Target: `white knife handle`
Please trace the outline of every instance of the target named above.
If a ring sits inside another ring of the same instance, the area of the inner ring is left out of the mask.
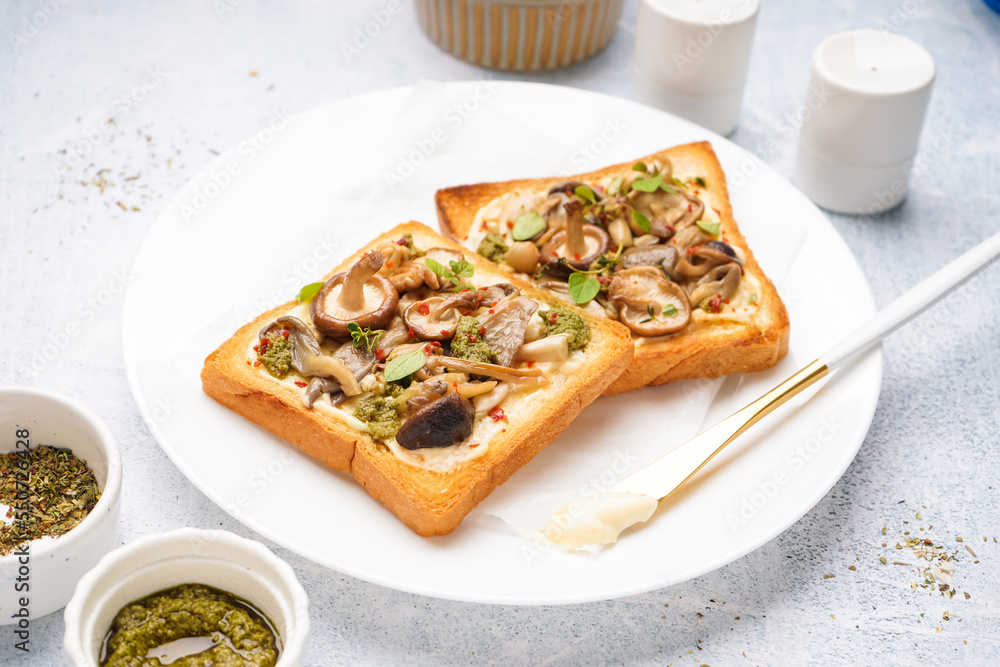
[[[851,334],[819,357],[832,371],[853,357],[863,352],[912,319],[985,268],[1000,255],[1000,232],[976,246],[929,277],[882,310]]]

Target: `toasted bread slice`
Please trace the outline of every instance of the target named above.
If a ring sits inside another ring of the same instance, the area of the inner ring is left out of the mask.
[[[773,284],[762,271],[733,218],[724,173],[709,143],[700,142],[675,147],[638,159],[645,163],[666,159],[673,165],[673,177],[683,182],[701,177],[703,185],[694,182],[688,191],[705,202],[705,218],[720,222],[720,239],[742,252],[745,283],[754,287],[754,302],[739,319],[707,316],[677,333],[653,338],[634,337],[636,348],[632,362],[622,375],[605,390],[606,394],[620,393],[648,385],[658,385],[682,379],[712,378],[734,373],[763,370],[772,367],[787,353],[790,327],[787,312]],[[445,235],[462,243],[468,243],[479,212],[505,195],[518,191],[545,192],[552,186],[571,180],[589,183],[629,173],[636,160],[578,175],[458,186],[439,190],[435,196],[440,228]],[[513,280],[528,284],[538,284],[525,274],[515,274]]]
[[[572,371],[552,370],[551,382],[531,391],[513,391],[500,404],[502,412],[492,414],[498,427],[477,452],[482,454],[442,471],[416,466],[369,433],[350,426],[351,421],[337,418],[333,406],[307,408],[303,401],[303,390],[292,382],[276,379],[251,363],[259,331],[277,317],[301,307],[295,300],[265,313],[241,328],[206,359],[202,373],[203,388],[207,395],[336,469],[352,473],[360,484],[419,535],[428,536],[450,534],[473,508],[547,445],[627,367],[633,352],[631,340],[622,326],[578,310],[593,332],[589,342],[578,354]],[[508,281],[508,276],[491,263],[420,224],[408,222],[380,236],[339,265],[327,277],[353,266],[364,254],[410,234],[418,248],[446,247],[462,253],[474,267],[473,285],[482,286]],[[566,307],[546,292],[523,286],[521,294],[547,306]],[[331,475],[330,484],[341,483]],[[505,417],[508,423],[496,422]]]

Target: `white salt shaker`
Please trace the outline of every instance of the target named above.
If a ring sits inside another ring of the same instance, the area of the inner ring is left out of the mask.
[[[814,52],[811,78],[800,139],[795,181],[799,188],[817,204],[832,211],[853,214],[876,214],[897,206],[905,196],[935,77],[935,64],[930,54],[915,42],[895,34],[876,30],[856,30],[836,34],[822,41]]]
[[[759,0],[640,0],[636,26],[631,97],[636,100],[663,109],[692,121],[720,134],[729,134],[738,124],[759,7]]]

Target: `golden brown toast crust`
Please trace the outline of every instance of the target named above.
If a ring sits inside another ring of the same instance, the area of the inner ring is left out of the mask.
[[[201,376],[204,391],[214,399],[336,469],[352,473],[360,484],[417,533],[424,536],[443,535],[452,532],[472,509],[562,432],[583,408],[597,398],[607,385],[627,367],[634,350],[630,339],[621,326],[580,311],[590,324],[594,335],[585,351],[586,365],[558,388],[546,387],[534,394],[529,414],[509,413],[510,425],[491,439],[486,453],[446,474],[419,468],[400,460],[388,447],[302,404],[300,392],[263,374],[247,364],[247,353],[264,325],[297,304],[293,301],[265,313],[246,325],[207,357]],[[366,252],[411,232],[418,247],[445,246],[461,251],[475,267],[476,276],[494,276],[498,281],[507,281],[509,277],[490,262],[443,237],[422,224],[410,222],[379,236],[327,275],[345,270]],[[523,295],[562,306],[560,302],[544,291],[522,286]]]
[[[707,328],[687,329],[664,340],[645,344],[637,348],[631,364],[620,377],[605,390],[605,394],[621,393],[648,385],[658,385],[681,379],[710,378],[734,373],[762,370],[772,367],[787,353],[790,327],[787,312],[773,284],[762,271],[733,218],[724,173],[709,142],[699,142],[666,149],[638,159],[645,162],[666,158],[672,163],[674,175],[682,179],[703,176],[708,186],[696,194],[720,217],[722,239],[741,249],[745,258],[745,271],[758,280],[760,287],[757,311],[749,324],[725,324]],[[435,195],[439,224],[443,234],[460,242],[467,238],[478,211],[499,196],[516,189],[542,190],[570,179],[588,181],[606,177],[629,169],[635,160],[579,175],[456,186],[440,190]],[[534,281],[517,279],[522,285]]]

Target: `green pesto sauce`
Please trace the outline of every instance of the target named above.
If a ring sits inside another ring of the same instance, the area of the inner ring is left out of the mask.
[[[269,342],[266,350],[262,350],[262,345],[258,349],[258,358],[271,375],[279,379],[285,378],[291,370],[292,346],[290,342],[281,335],[265,337]]]
[[[386,396],[389,396],[394,398],[400,395],[404,391],[404,387],[400,384],[396,382],[387,382],[384,386],[383,391]]]
[[[183,584],[151,595],[126,605],[116,615],[106,636],[100,667],[159,667],[164,663],[175,667],[274,667],[281,652],[280,641],[269,620],[249,603],[223,591],[200,584]],[[168,662],[162,663],[158,658],[166,654]]]
[[[452,356],[468,360],[495,364],[497,360],[496,355],[480,333],[480,323],[474,316],[462,316],[459,320],[454,337],[451,342]]]
[[[496,263],[500,263],[503,260],[508,248],[501,235],[494,233],[488,233],[476,250],[478,254]]]
[[[583,349],[590,340],[591,332],[589,325],[577,314],[561,308],[554,308],[541,314],[549,335],[562,334],[570,334],[569,347],[571,351]]]
[[[353,414],[354,417],[366,423],[374,438],[385,441],[392,439],[401,426],[401,422],[395,399],[391,397],[377,396],[370,396],[360,401]]]
[[[403,233],[402,239],[405,243],[405,247],[407,247],[410,253],[410,258],[414,258],[422,256],[426,253],[415,246],[413,239],[412,234],[408,233]]]

